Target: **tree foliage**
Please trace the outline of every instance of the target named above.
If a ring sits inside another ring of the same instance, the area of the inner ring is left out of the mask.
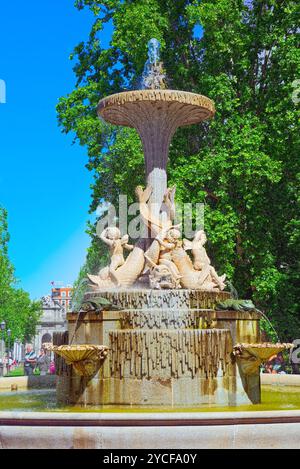
[[[86,145],[89,158],[88,167],[94,176],[92,200],[90,211],[94,211],[102,199],[115,203],[119,193],[127,193],[132,200],[134,187],[144,181],[143,157],[139,138],[134,130],[112,127],[96,119],[95,107],[100,98],[133,87],[141,74],[146,57],[146,43],[154,36],[162,42],[162,56],[171,88],[201,93],[215,100],[217,112],[213,121],[177,130],[170,151],[168,171],[170,183],[177,185],[177,200],[185,202],[205,202],[205,226],[208,236],[210,253],[218,270],[227,274],[238,290],[240,297],[252,298],[270,317],[284,340],[300,336],[299,299],[300,295],[299,250],[300,243],[299,194],[300,165],[299,154],[299,106],[292,101],[293,83],[300,75],[300,58],[298,18],[300,3],[292,0],[143,0],[76,0],[77,9],[89,8],[95,13],[95,20],[88,39],[76,46],[71,58],[75,61],[74,71],[77,77],[77,86],[68,96],[61,98],[58,107],[59,122],[65,132],[74,132],[81,145]],[[114,27],[110,47],[104,48],[101,43],[103,28],[111,21]],[[93,259],[95,269],[99,243],[94,238],[87,260]],[[194,34],[197,24],[204,28],[201,39]]]
[[[17,283],[14,274],[14,269],[8,257],[8,248],[9,236],[7,224],[7,214],[6,210],[0,207],[0,322],[5,321],[6,325],[6,330],[3,337],[8,344],[9,340],[6,331],[10,328],[11,334],[10,340],[11,344],[17,339],[21,341],[29,341],[35,334],[35,329],[41,310],[41,306],[39,302],[32,302],[27,292],[17,287]]]

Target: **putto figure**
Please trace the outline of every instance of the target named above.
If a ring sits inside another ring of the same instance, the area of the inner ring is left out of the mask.
[[[207,254],[206,250],[204,246],[207,241],[206,233],[202,230],[199,230],[195,235],[195,236],[192,242],[184,238],[183,245],[185,250],[191,250],[193,257],[193,263],[194,269],[201,272],[201,278],[203,282],[209,281],[213,283],[222,290],[226,287],[224,282],[226,277],[225,273],[223,276],[219,276],[214,268],[211,264],[211,261]]]
[[[176,266],[172,260],[172,253],[179,243],[181,243],[180,238],[181,235],[179,230],[174,227],[169,228],[164,228],[156,237],[153,243],[158,244],[158,258],[156,263],[150,258],[151,248],[145,254],[145,258],[147,263],[150,268],[149,280],[150,288],[160,289],[163,288],[173,289],[177,288],[181,288],[180,281],[181,276]]]
[[[136,279],[137,275],[132,267],[130,257],[126,258],[131,266],[130,271],[132,275],[126,275],[129,273],[126,268],[126,262],[124,256],[124,249],[132,252],[135,246],[128,244],[129,237],[125,234],[122,238],[119,228],[115,227],[108,227],[101,233],[100,238],[105,244],[109,246],[110,256],[110,264],[107,266],[101,269],[98,275],[92,275],[88,274],[88,278],[92,283],[92,285],[96,285],[100,288],[111,287],[114,285],[121,286],[124,284],[129,285],[133,283]],[[141,268],[142,267],[138,267],[138,273]]]
[[[124,249],[131,251],[135,246],[128,244],[129,236],[125,234],[122,238],[119,228],[115,227],[108,227],[101,233],[100,238],[103,242],[109,246],[111,259],[109,267],[109,272],[111,275],[115,275],[115,271],[121,266],[125,263],[124,254]]]
[[[179,230],[174,227],[168,229],[157,236],[157,240],[159,241],[160,245],[160,249],[159,264],[167,267],[171,273],[176,284],[181,277],[177,268],[172,259],[172,252],[180,243],[180,239],[181,235]]]

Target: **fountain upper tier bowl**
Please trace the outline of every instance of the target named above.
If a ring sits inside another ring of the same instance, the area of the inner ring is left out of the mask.
[[[147,183],[155,189],[151,201],[161,205],[167,186],[166,166],[167,167],[169,145],[175,132],[178,127],[199,123],[214,116],[215,110],[214,102],[205,96],[189,92],[173,90],[155,89],[151,90],[138,90],[119,93],[109,96],[101,100],[98,105],[98,116],[111,124],[136,128],[143,145]]]
[[[139,129],[145,122],[149,124],[154,117],[163,119],[167,121],[169,128],[183,126],[198,123],[214,116],[215,110],[214,102],[205,96],[189,92],[173,90],[136,90],[126,92],[118,93],[105,98],[100,101],[98,107],[98,115],[113,124],[132,127]]]

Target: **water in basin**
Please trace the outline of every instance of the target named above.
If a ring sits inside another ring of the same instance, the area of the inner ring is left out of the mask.
[[[126,406],[110,408],[109,407],[93,406],[84,407],[78,406],[58,406],[56,402],[56,390],[50,390],[20,391],[14,392],[4,392],[0,393],[0,411],[15,411],[28,412],[32,411],[49,412],[103,412],[107,413],[111,412],[115,413],[120,412],[213,412],[220,412],[257,411],[286,410],[300,410],[300,393],[299,388],[294,386],[272,385],[262,385],[262,402],[258,404],[245,405],[230,407],[205,406],[200,408],[174,408],[132,407]]]

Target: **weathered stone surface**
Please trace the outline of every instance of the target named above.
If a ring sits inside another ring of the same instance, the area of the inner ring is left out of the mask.
[[[123,309],[144,309],[163,308],[168,309],[179,308],[190,308],[201,309],[214,308],[216,303],[231,298],[231,293],[223,291],[217,292],[182,289],[178,290],[153,290],[136,288],[136,289],[119,290],[113,289],[105,291],[102,290],[98,292],[96,291],[87,292],[85,296],[86,300],[92,299],[98,296],[102,296],[110,301],[114,305],[116,305]]]
[[[68,313],[69,333],[77,344],[102,344],[109,347],[109,352],[98,372],[89,379],[83,377],[79,380],[74,374],[63,373],[59,378],[58,391],[60,401],[83,405],[121,405],[178,407],[191,405],[200,407],[205,404],[228,405],[237,405],[243,403],[260,402],[259,373],[250,379],[241,376],[237,365],[231,356],[233,343],[242,342],[247,339],[251,342],[259,342],[259,331],[258,326],[260,314],[249,311],[218,311],[214,309],[216,303],[230,296],[228,292],[207,292],[183,290],[165,291],[134,290],[130,291],[101,292],[112,304],[125,308],[118,311],[83,312],[79,322],[77,314]],[[89,293],[91,297],[96,293]]]
[[[199,374],[208,378],[216,377],[219,367],[226,373],[226,368],[230,361],[230,354],[232,350],[231,336],[228,330],[212,329],[201,330],[197,329],[159,330],[148,330],[136,329],[134,330],[126,330],[114,331],[110,333],[110,363],[112,376],[142,378],[146,376],[149,380],[153,377],[162,378],[179,378],[183,376],[195,377]]]
[[[60,379],[58,387],[58,399],[60,403],[81,405],[85,406],[92,405],[116,408],[117,407],[135,407],[139,409],[145,407],[172,409],[176,408],[210,406],[233,406],[252,403],[242,385],[240,378],[236,376],[220,376],[208,379],[204,377],[175,379],[171,378],[146,380],[148,379],[118,378],[94,378],[88,381],[79,380],[74,376],[66,381]]]

